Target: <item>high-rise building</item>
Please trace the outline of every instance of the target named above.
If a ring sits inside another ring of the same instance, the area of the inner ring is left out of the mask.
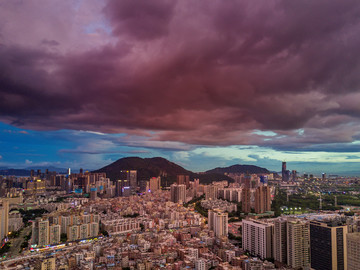
[[[242,212],[246,213],[250,213],[251,211],[251,193],[250,188],[246,187],[245,186],[242,190],[241,200],[242,204]]]
[[[136,191],[138,186],[137,177],[137,171],[135,170],[130,170],[129,173],[129,177],[128,179],[130,184],[131,190],[135,192]]]
[[[35,244],[39,246],[44,246],[49,245],[49,220],[40,218],[36,218],[35,222],[33,222],[32,229],[32,244]]]
[[[67,227],[71,224],[71,217],[69,216],[61,216],[61,220],[60,218],[61,224],[61,233],[65,233],[66,235],[67,231]]]
[[[210,230],[214,231],[216,237],[227,236],[228,234],[228,213],[225,213],[219,210],[209,210],[208,213],[208,225]]]
[[[50,186],[56,186],[56,175],[50,175]]]
[[[69,177],[66,177],[64,181],[65,182],[64,185],[65,183],[64,189],[67,193],[71,193],[73,191],[73,187],[74,183],[73,184],[73,179]]]
[[[266,212],[271,211],[271,204],[270,191],[270,187],[268,186],[260,186],[256,189],[255,194],[255,212],[259,214],[262,213]]]
[[[283,264],[287,264],[287,219],[285,218],[278,218],[274,220],[274,260]]]
[[[175,182],[179,185],[186,185],[186,188],[189,188],[190,184],[190,179],[189,175],[177,175],[177,182]]]
[[[151,177],[149,183],[149,187],[151,192],[156,192],[154,191],[160,190],[161,177]]]
[[[335,221],[333,221],[326,223],[315,221],[310,221],[310,236],[311,258],[311,267],[316,270],[334,270],[347,269],[347,262],[346,260],[347,254],[346,235],[348,231],[347,225],[340,225]]]
[[[90,199],[91,201],[95,201],[97,198],[97,187],[94,186],[90,188]]]
[[[0,203],[0,242],[3,238],[7,237],[9,230],[9,201],[5,199],[3,199]]]
[[[71,226],[68,226],[67,231],[67,237],[68,241],[74,241],[79,239],[79,226],[75,225]]]
[[[99,222],[93,222],[89,224],[90,229],[89,230],[89,237],[94,237],[98,235],[99,233]]]
[[[298,219],[288,219],[287,226],[287,265],[295,269],[310,269],[310,239],[309,224],[307,221]]]
[[[130,187],[129,188],[129,190],[125,192],[128,197],[131,193],[136,192],[138,187],[137,175],[137,171],[135,170],[123,170],[121,171],[120,172],[120,178],[123,182],[122,183],[122,189],[125,189],[125,187]],[[122,196],[126,196],[124,194],[124,190],[121,192],[123,192]],[[129,195],[128,194],[129,192]]]
[[[247,188],[250,188],[251,184],[251,175],[249,174],[247,174],[241,177],[241,181],[240,181],[243,186]]]
[[[184,185],[173,184],[170,186],[171,196],[171,201],[177,203],[185,203],[186,201],[186,186]]]
[[[84,239],[89,237],[89,224],[82,224],[80,225],[79,226],[79,237],[80,239]]]
[[[122,196],[123,180],[116,180],[115,185],[115,196],[118,197]]]
[[[49,227],[49,244],[51,245],[60,243],[61,237],[61,226],[59,225],[54,224],[50,226]]]
[[[219,187],[214,185],[206,185],[205,187],[204,185],[205,199],[208,200],[212,200],[217,199]]]
[[[285,181],[287,181],[286,176],[286,162],[282,162],[282,179],[283,183]]]
[[[351,233],[347,234],[346,239],[347,237],[347,270],[358,270],[360,266],[360,232],[355,232],[357,233]]]
[[[42,194],[46,192],[46,181],[40,180],[42,179],[39,179],[35,180],[29,180],[26,182],[26,186],[25,193],[30,195],[32,194],[36,195],[37,194]]]
[[[273,258],[273,238],[274,224],[272,223],[265,222],[254,220],[248,219],[250,220],[242,220],[242,238],[243,236],[242,247],[243,249],[250,252],[250,254],[254,256],[258,256],[263,259],[268,258]]]

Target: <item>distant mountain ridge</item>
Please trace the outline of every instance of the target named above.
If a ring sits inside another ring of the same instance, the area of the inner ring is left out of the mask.
[[[206,171],[206,173],[216,173],[220,174],[229,173],[247,173],[251,174],[266,173],[271,173],[265,168],[260,167],[253,165],[244,165],[236,164],[238,165],[234,165],[227,167],[218,167],[214,169]]]
[[[7,168],[4,168],[0,169],[0,175],[7,176],[12,176],[10,175],[19,176],[30,176],[30,170],[24,169],[15,169]]]
[[[184,168],[162,157],[147,158],[133,157],[124,157],[104,167],[92,172],[105,172],[107,176],[112,180],[120,179],[120,170],[137,170],[138,180],[148,180],[152,177],[162,176],[162,186],[169,185],[176,180],[176,176],[182,174],[189,175],[191,179],[199,178],[201,184],[207,184],[216,181],[226,180],[230,182],[234,181],[233,179],[223,174],[228,173],[270,173],[267,169],[251,165],[235,165],[223,168],[219,167],[202,173],[195,173]],[[2,168],[0,171],[0,175],[30,176],[30,168],[22,169],[16,169]],[[49,167],[49,171],[55,171],[55,169],[66,172],[66,169],[62,168]],[[39,168],[43,173],[45,172],[45,168]],[[72,170],[74,173],[76,170]],[[37,170],[34,166],[35,171]]]
[[[67,172],[67,169],[63,168],[52,167],[52,166],[47,167],[43,166],[45,167],[30,167],[22,169],[17,169],[4,167],[0,168],[0,175],[7,176],[12,176],[10,175],[19,176],[30,176],[31,174],[31,170],[34,170],[36,175],[37,170],[40,169],[42,173],[45,173],[46,169],[48,169],[50,173],[51,172],[55,171],[58,173],[62,174]],[[72,173],[77,173],[80,171],[77,169],[78,170],[74,169],[76,170],[72,170],[71,169]]]
[[[68,169],[66,168],[62,168],[51,166],[33,166],[25,168],[27,170],[32,170],[36,171],[40,169],[42,171],[40,172],[45,172],[47,168],[50,171],[56,171],[58,173],[67,172]],[[77,169],[78,170],[74,169],[71,169],[71,171],[80,171]]]

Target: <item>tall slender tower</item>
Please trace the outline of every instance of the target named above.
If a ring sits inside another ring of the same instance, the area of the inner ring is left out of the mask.
[[[286,264],[287,262],[287,219],[280,217],[281,218],[277,218],[274,222],[274,259],[279,262]]]
[[[286,162],[282,162],[282,179],[283,183],[285,181],[287,181],[287,173],[286,166]]]
[[[242,204],[242,212],[246,213],[250,213],[251,211],[251,195],[250,188],[246,187],[245,186],[242,190],[241,200]]]
[[[9,201],[5,199],[4,198],[1,202],[0,209],[0,241],[8,235],[8,231],[9,211]]]
[[[136,191],[138,186],[137,177],[137,171],[135,170],[130,170],[128,176],[129,174],[127,181],[128,179],[130,184],[131,190],[135,192]]]

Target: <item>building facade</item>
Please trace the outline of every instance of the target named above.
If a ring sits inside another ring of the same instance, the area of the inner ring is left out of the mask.
[[[171,201],[175,203],[185,203],[186,201],[186,186],[184,185],[173,184],[170,186],[171,196]]]
[[[338,270],[347,269],[347,247],[346,243],[347,225],[339,225],[332,223],[323,223],[315,221],[310,221],[310,235],[311,257],[311,267],[317,270]]]
[[[347,234],[347,269],[350,270],[355,270],[359,269],[360,265],[360,232],[355,232],[357,233],[351,233]]]
[[[242,220],[242,238],[243,236],[242,247],[243,249],[248,251],[254,256],[258,256],[263,259],[268,258],[273,258],[273,238],[274,224],[266,222],[255,220],[248,219],[250,220]]]
[[[310,235],[309,224],[306,220],[296,219],[289,218],[287,222],[287,265],[295,269],[310,269]]]
[[[220,211],[221,210],[209,210],[208,213],[208,225],[210,230],[214,231],[216,237],[227,236],[228,234],[228,213]]]

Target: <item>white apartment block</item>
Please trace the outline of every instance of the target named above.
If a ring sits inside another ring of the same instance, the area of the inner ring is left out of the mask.
[[[250,252],[253,256],[258,256],[263,259],[268,258],[273,258],[273,238],[274,224],[250,219],[251,220],[242,220],[242,233],[243,241],[242,248]]]

